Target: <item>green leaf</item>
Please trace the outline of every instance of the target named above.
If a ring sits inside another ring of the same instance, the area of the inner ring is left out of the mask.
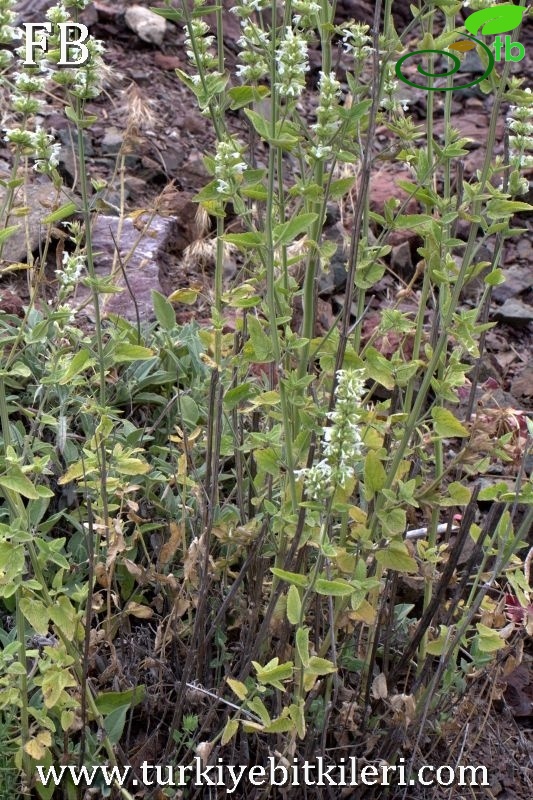
[[[74,641],[78,621],[76,611],[68,597],[61,595],[50,608],[50,617],[61,633],[65,635],[70,641]]]
[[[471,490],[464,486],[458,482],[452,482],[448,487],[448,491],[453,504],[457,506],[466,506],[470,502],[471,496]]]
[[[351,189],[354,185],[356,180],[355,176],[351,176],[332,181],[329,188],[329,194],[332,199],[339,200],[343,198]]]
[[[299,625],[302,607],[300,596],[298,588],[293,583],[289,588],[287,596],[287,609],[286,607],[288,621],[293,625]]]
[[[77,211],[77,205],[73,202],[68,202],[61,206],[53,212],[44,217],[42,221],[45,224],[55,223],[71,216]]]
[[[176,315],[174,309],[169,301],[159,292],[155,290],[152,290],[152,301],[156,318],[163,330],[168,331],[172,330],[176,325]]]
[[[309,629],[306,627],[299,627],[296,632],[296,648],[301,662],[304,667],[307,667],[309,663]]]
[[[305,714],[304,715],[305,703],[304,698],[300,698],[299,702],[290,704],[288,708],[290,718],[293,722],[300,739],[304,739],[306,731]]]
[[[355,591],[353,585],[342,579],[334,580],[320,579],[320,578],[315,581],[314,587],[316,592],[321,595],[342,597],[343,596],[347,596],[351,594]]]
[[[296,236],[307,231],[316,220],[318,215],[314,213],[307,213],[298,215],[287,222],[276,225],[273,230],[274,247],[288,245],[292,243]]]
[[[40,496],[30,480],[21,472],[13,470],[10,473],[0,476],[0,486],[1,486],[27,498],[33,500],[37,500]]]
[[[500,500],[502,493],[505,493],[509,491],[509,486],[503,481],[499,481],[480,490],[478,497],[478,501],[489,501]]]
[[[407,547],[404,542],[394,540],[390,542],[387,547],[376,552],[375,557],[379,564],[385,569],[415,574],[419,572],[417,562],[409,554]]]
[[[250,383],[243,383],[227,391],[223,399],[223,404],[227,410],[231,410],[250,397],[254,391],[254,386]]]
[[[506,646],[505,640],[500,636],[498,632],[481,623],[476,623],[477,635],[477,643],[480,651],[486,653],[495,652]]]
[[[267,725],[270,724],[271,720],[269,713],[265,705],[261,699],[257,696],[252,699],[246,702],[246,706],[256,714],[260,718],[263,725]]]
[[[230,88],[227,93],[231,100],[230,108],[233,110],[239,109],[253,102],[259,102],[270,94],[270,90],[265,86],[251,86],[245,85]]]
[[[383,530],[386,535],[392,536],[403,533],[406,529],[406,511],[403,509],[398,508],[394,509],[389,509],[378,512],[378,517],[381,523]]]
[[[375,494],[382,490],[386,483],[386,472],[380,459],[375,451],[370,450],[365,458],[364,475],[365,495],[369,501]]]
[[[271,721],[269,725],[264,727],[263,729],[265,733],[285,733],[293,730],[294,724],[291,719],[287,716],[281,716]]]
[[[197,423],[200,416],[200,411],[198,406],[192,397],[185,395],[180,397],[179,404],[179,408],[184,422],[188,425],[192,427]]]
[[[280,456],[274,447],[268,447],[270,448],[259,449],[255,451],[255,459],[260,470],[274,476],[278,476],[280,469]]]
[[[124,706],[116,709],[109,714],[104,720],[104,725],[109,740],[114,746],[118,743],[122,735],[124,728],[129,706]]]
[[[259,682],[263,684],[268,684],[282,691],[286,691],[281,681],[291,679],[293,672],[293,663],[289,661],[279,665],[279,659],[276,657],[263,667],[257,662],[251,661],[256,671]]]
[[[521,212],[531,212],[533,208],[531,204],[525,202],[493,198],[487,203],[487,215],[490,219],[501,220],[502,217],[510,218],[513,214]]]
[[[309,581],[308,576],[283,570],[283,569],[272,567],[270,570],[276,577],[289,583],[298,586],[302,588],[307,588]]]
[[[184,15],[182,10],[174,8],[167,8],[149,7],[149,10],[158,15],[165,18],[166,20],[171,21],[177,23],[182,23]]]
[[[418,229],[424,226],[435,222],[434,218],[430,215],[420,214],[408,214],[404,215],[398,215],[393,222],[393,229],[405,229],[414,228]]]
[[[432,409],[431,413],[434,423],[434,430],[439,437],[445,438],[466,437],[469,435],[468,431],[456,418],[452,412],[447,409],[437,406]]]
[[[510,3],[505,4],[494,4],[487,8],[483,8],[473,13],[466,19],[465,24],[466,29],[475,36],[479,32],[485,35],[491,35],[508,32],[513,30],[520,25],[522,18],[525,9]]]
[[[73,377],[81,372],[81,371],[94,364],[94,359],[91,358],[90,353],[88,349],[82,349],[73,356],[68,365],[57,382],[60,385],[65,385],[71,382]]]
[[[46,708],[49,709],[57,705],[63,691],[67,688],[77,686],[77,681],[69,672],[66,668],[59,666],[53,666],[45,672],[42,682],[43,697]]]
[[[391,363],[378,351],[372,347],[368,347],[365,354],[366,359],[365,366],[368,377],[390,390],[394,389],[395,381],[393,373],[394,369]]]
[[[40,600],[36,599],[22,598],[19,605],[23,615],[28,621],[37,634],[45,636],[48,632],[50,616],[49,611],[45,605]]]
[[[270,123],[264,116],[250,109],[245,109],[244,113],[247,116],[255,130],[263,140],[268,141],[270,134]]]
[[[445,647],[449,645],[451,637],[448,626],[441,625],[439,635],[437,639],[430,641],[427,645],[427,652],[431,655],[439,656],[443,654]]]
[[[116,691],[106,692],[98,695],[95,700],[96,705],[100,713],[104,716],[121,707],[133,707],[142,701],[145,696],[145,685],[138,685],[133,688],[120,692]]]
[[[264,234],[256,231],[249,232],[238,234],[226,234],[221,237],[224,241],[235,245],[243,250],[250,249],[254,249],[265,245],[265,239]]]
[[[113,362],[118,363],[127,362],[152,358],[154,356],[154,352],[150,349],[139,345],[135,345],[124,342],[118,342],[112,352]]]
[[[309,660],[309,664],[305,672],[316,675],[323,675],[335,673],[337,669],[331,661],[315,656],[311,656]]]
[[[247,320],[248,332],[250,340],[247,344],[251,344],[250,360],[259,363],[270,363],[273,359],[272,346],[270,338],[266,333],[264,327],[256,317],[249,315]],[[244,352],[248,355],[246,348]]]

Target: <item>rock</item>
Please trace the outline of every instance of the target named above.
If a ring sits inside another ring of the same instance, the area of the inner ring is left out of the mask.
[[[512,395],[519,400],[523,398],[527,398],[529,399],[533,398],[533,366],[526,366],[524,370],[512,381],[511,390]]]
[[[501,320],[517,328],[526,328],[533,319],[533,307],[516,298],[509,298],[502,306],[495,310],[493,316],[497,319]]]
[[[124,131],[112,126],[110,126],[106,131],[101,143],[102,150],[104,155],[118,154],[124,142]]]
[[[119,243],[119,249],[127,279],[127,285],[119,263],[113,278],[113,283],[121,289],[120,293],[104,294],[100,296],[101,310],[105,314],[114,313],[132,322],[136,321],[136,305],[142,321],[153,319],[152,289],[162,292],[159,277],[160,270],[173,246],[172,241],[176,232],[176,220],[155,215],[149,223],[147,231],[142,235],[144,224],[149,221],[149,214],[136,219],[136,224],[129,218],[124,219]],[[119,217],[100,216],[93,227],[93,247],[95,254],[95,269],[98,277],[103,278],[110,275],[112,269],[115,247],[112,236],[118,239]],[[72,308],[78,310],[81,304],[91,297],[90,289],[81,284],[70,304]],[[90,303],[83,311],[93,317],[94,311]],[[133,254],[128,258],[131,250]]]
[[[4,242],[2,250],[2,258],[11,262],[27,262],[28,254],[28,244],[31,253],[37,251],[46,232],[46,225],[42,224],[42,219],[60,205],[62,201],[57,202],[57,193],[47,177],[41,178],[37,178],[35,182],[26,186],[26,203],[29,234],[29,243],[26,242],[25,218],[11,215],[7,222],[7,227],[18,225],[18,229]],[[15,191],[14,208],[23,208],[23,196],[20,189]],[[0,186],[0,208],[3,203],[5,195],[4,189]]]
[[[495,301],[502,303],[508,299],[530,289],[532,284],[531,266],[522,266],[514,265],[509,268],[504,268],[505,282],[494,287],[492,291],[492,296]]]
[[[166,20],[162,17],[148,9],[138,5],[133,5],[125,11],[125,20],[128,27],[136,33],[141,40],[152,44],[161,45],[167,28]]]
[[[414,274],[414,266],[412,262],[411,245],[409,241],[404,241],[404,242],[392,248],[391,255],[391,267],[400,277],[409,279]]]
[[[370,179],[370,187],[369,192],[371,209],[383,215],[384,203],[394,197],[400,201],[399,206],[407,200],[408,196],[405,190],[396,184],[399,179],[411,181],[412,183],[413,177],[410,171],[395,164],[384,162],[377,171],[373,173]],[[410,198],[407,203],[406,207],[402,210],[402,214],[412,214],[417,213],[418,207],[418,203],[414,198]]]

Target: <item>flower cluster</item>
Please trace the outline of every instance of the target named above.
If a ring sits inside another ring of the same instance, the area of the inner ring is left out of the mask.
[[[321,71],[319,83],[319,105],[317,109],[317,122],[311,126],[316,135],[317,144],[310,150],[317,160],[329,157],[332,153],[331,140],[339,128],[339,110],[338,99],[340,95],[340,84],[336,79],[334,73],[326,74]]]
[[[45,132],[40,126],[34,132],[17,128],[9,130],[5,135],[4,140],[20,147],[25,155],[31,156],[35,159],[34,168],[37,172],[48,174],[52,172],[57,166],[59,162],[60,143],[54,142],[54,136]]]
[[[382,90],[382,96],[380,102],[381,107],[388,111],[397,113],[408,109],[407,100],[398,98],[398,80],[394,77],[395,73],[395,69],[392,63],[385,64],[385,71]]]
[[[245,80],[255,83],[267,76],[269,72],[268,50],[269,46],[269,35],[258,24],[246,18],[241,20],[242,34],[237,43],[241,49],[239,55],[239,64],[237,65],[236,74]]]
[[[291,7],[295,14],[292,19],[294,27],[299,26],[306,29],[315,27],[315,20],[321,9],[320,5],[312,0],[293,0]]]
[[[309,469],[296,470],[296,476],[304,478],[307,492],[310,497],[318,500],[323,499],[333,493],[336,485],[343,485],[355,476],[355,464],[359,461],[363,446],[358,413],[364,391],[364,378],[362,370],[347,369],[337,371],[337,385],[335,391],[336,402],[334,410],[327,415],[331,424],[323,429],[323,459]]]
[[[14,23],[16,18],[16,13],[14,9],[15,4],[15,0],[0,0],[0,45],[10,44],[16,39],[20,39],[22,34],[20,29],[14,27]],[[0,70],[6,69],[14,55],[8,50],[0,50]]]
[[[277,75],[279,79],[276,84],[280,97],[295,98],[300,96],[305,87],[305,72],[309,70],[307,43],[301,31],[295,31],[292,27],[286,26],[285,34],[276,52]]]
[[[85,268],[85,257],[79,254],[70,254],[66,252],[63,252],[63,269],[54,271],[58,278],[59,282],[62,287],[67,288],[74,287],[79,280]]]
[[[203,20],[198,18],[191,20],[185,38],[185,46],[187,56],[191,64],[195,69],[197,74],[192,77],[193,81],[198,84],[201,80],[200,76],[205,73],[216,71],[218,66],[218,60],[216,56],[212,51],[213,44],[215,40],[215,36],[208,33],[210,29],[208,24]]]
[[[529,190],[529,181],[521,174],[521,170],[533,167],[533,94],[530,89],[526,89],[524,93],[530,97],[529,101],[520,106],[511,106],[507,120],[507,125],[510,132],[509,139],[510,161],[513,171],[510,176],[510,190],[513,195],[526,194]]]
[[[84,101],[97,97],[101,91],[101,85],[104,66],[102,57],[104,50],[103,42],[90,36],[84,44],[88,53],[87,63],[71,68],[52,69],[51,73],[53,81],[69,92],[72,96]],[[53,67],[60,57],[59,41],[58,36],[54,32],[58,23],[68,21],[70,17],[66,7],[71,6],[81,9],[85,7],[85,0],[64,0],[57,5],[50,8],[46,14],[47,19],[53,23],[53,31],[49,39],[49,47],[47,55],[47,59]],[[74,60],[83,55],[78,46],[72,44],[69,48],[69,57]]]
[[[372,39],[368,34],[369,26],[361,23],[354,22],[340,29],[342,37],[344,52],[351,55],[356,63],[364,62],[373,54]]]
[[[240,0],[240,2],[231,7],[230,11],[238,16],[242,19],[248,19],[256,12],[260,12],[271,5],[270,0]]]
[[[247,167],[246,163],[242,160],[242,155],[235,143],[232,139],[219,141],[217,144],[217,151],[215,157],[215,176],[217,183],[217,192],[224,196],[231,196],[235,191],[242,178],[242,174]]]

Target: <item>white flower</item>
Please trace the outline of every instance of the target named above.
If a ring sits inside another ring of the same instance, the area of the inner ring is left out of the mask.
[[[280,79],[275,83],[281,97],[299,97],[305,87],[305,72],[309,70],[307,44],[301,33],[295,31],[290,27],[286,27],[285,35],[278,48],[276,55],[277,72]]]
[[[232,139],[218,141],[215,159],[215,176],[217,183],[217,192],[226,195],[232,194],[242,180],[242,174],[247,168],[246,163],[242,160],[242,156]]]
[[[336,401],[335,409],[327,414],[331,424],[323,429],[323,459],[311,468],[298,470],[295,473],[298,478],[304,478],[307,493],[314,499],[323,499],[333,492],[337,484],[342,485],[355,476],[356,472],[355,466],[360,460],[363,447],[359,421],[361,398],[364,392],[364,379],[362,370],[347,369],[337,371]]]

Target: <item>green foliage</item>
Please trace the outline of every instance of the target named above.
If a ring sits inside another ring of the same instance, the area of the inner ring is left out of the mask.
[[[487,326],[480,311],[503,276],[498,260],[478,262],[475,255],[484,244],[500,253],[514,214],[530,210],[495,180],[506,168],[488,152],[479,174],[466,181],[459,165],[468,142],[451,127],[450,103],[446,103],[444,142],[416,128],[395,101],[388,64],[400,42],[389,19],[383,34],[378,96],[364,80],[357,58],[347,80],[353,96],[339,104],[335,88],[315,96],[317,124],[309,127],[278,68],[279,85],[231,84],[228,72],[205,69],[199,38],[191,58],[199,74],[176,71],[213,123],[217,150],[204,158],[212,179],[195,198],[218,223],[211,326],[177,325],[173,302],[195,303],[199,291],[186,286],[166,297],[153,291],[154,324],[136,327],[118,317],[99,318],[100,295],[117,290],[110,279],[95,278],[91,238],[91,215],[81,132],[94,121],[71,95],[65,113],[79,136],[83,226],[70,224],[71,244],[86,257],[96,316],[94,331],[83,330],[60,303],[50,308],[31,299],[23,322],[4,314],[0,319],[0,638],[0,732],[6,791],[14,793],[23,777],[43,800],[51,793],[34,782],[36,764],[115,764],[133,730],[160,716],[167,740],[165,760],[183,761],[208,735],[225,746],[247,733],[294,756],[299,740],[329,737],[341,680],[353,708],[371,708],[363,729],[380,742],[397,723],[398,702],[409,703],[405,727],[425,725],[429,712],[456,703],[472,671],[485,666],[507,646],[502,616],[494,597],[508,579],[522,610],[530,605],[530,590],[518,555],[531,513],[519,527],[514,518],[517,501],[532,505],[533,489],[521,473],[477,491],[491,463],[526,454],[522,419],[484,435],[489,419],[468,418],[458,406],[458,390],[467,387]],[[421,240],[418,271],[419,309],[410,313],[393,299],[363,342],[367,295],[388,270],[389,232],[415,227]],[[325,235],[325,220],[332,201],[352,220],[344,304],[330,330],[317,332],[316,282],[343,248]],[[368,192],[378,123],[395,139],[397,161],[411,166],[412,179],[400,183],[409,201],[388,200],[381,215],[371,210]],[[319,11],[323,66],[330,64],[335,40],[347,30],[335,28],[328,3]],[[229,244],[241,252],[245,279],[223,286],[224,248]],[[500,519],[487,530],[473,522],[475,499],[503,504]],[[459,301],[465,285],[485,273],[480,308],[463,309]],[[246,144],[233,142],[228,110],[243,109],[251,132]],[[207,7],[193,12],[158,9],[164,17],[191,26]],[[462,549],[469,536],[476,556],[460,563],[448,538],[453,531]],[[69,200],[42,220],[44,225],[59,223],[74,210]],[[422,607],[402,602],[396,591],[419,587]],[[200,697],[217,700],[206,735]],[[458,220],[467,221],[473,232],[466,243],[454,236]],[[225,230],[229,216],[237,216],[241,228]],[[423,532],[414,542],[407,532],[415,523]],[[504,82],[496,86],[495,103],[503,102]],[[16,226],[0,230],[0,248]],[[452,191],[455,168],[463,192]],[[524,98],[514,84],[507,99]],[[270,117],[256,110],[268,99]],[[344,165],[357,164],[357,181]],[[387,682],[397,705],[388,704]]]

